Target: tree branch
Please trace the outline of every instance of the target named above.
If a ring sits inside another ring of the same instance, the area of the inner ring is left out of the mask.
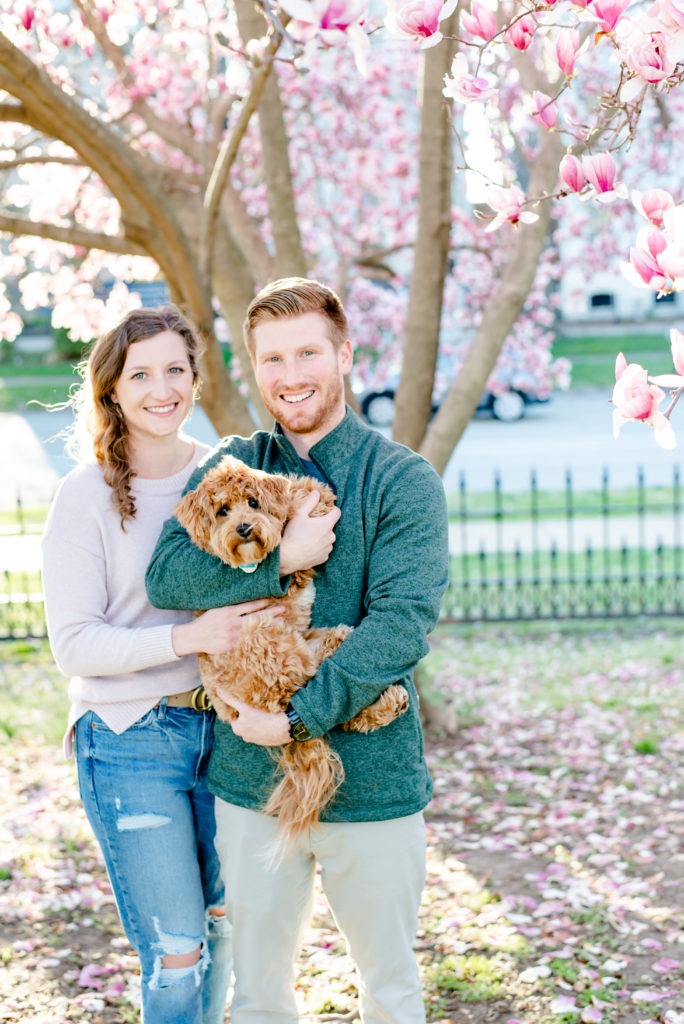
[[[233,130],[224,140],[213,168],[205,195],[201,229],[199,258],[201,267],[207,279],[211,278],[217,216],[219,212],[222,194],[232,166],[251,118],[257,108],[265,88],[268,77],[271,71],[273,58],[282,42],[282,35],[273,32],[263,55],[261,64],[254,73],[250,92],[243,102],[241,110]]]
[[[26,235],[68,244],[90,250],[95,249],[120,255],[137,255],[150,256],[145,249],[135,243],[122,238],[89,231],[81,228],[40,223],[27,219],[0,213],[0,232],[15,235]]]

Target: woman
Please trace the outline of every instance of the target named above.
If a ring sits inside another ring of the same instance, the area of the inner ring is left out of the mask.
[[[174,307],[133,311],[94,344],[85,368],[85,382],[71,401],[77,413],[73,442],[87,436],[88,450],[80,444],[81,461],[62,482],[50,511],[43,542],[44,592],[50,642],[59,669],[70,678],[71,709],[65,748],[75,750],[81,798],[103,853],[125,932],[141,958],[142,1018],[152,1024],[216,1024],[223,1021],[232,957],[215,845],[214,801],[205,784],[215,713],[204,708],[194,653],[228,651],[240,633],[241,617],[265,606],[261,601],[208,611],[194,619],[190,613],[159,611],[147,602],[143,577],[164,519],[168,518],[194,468],[209,449],[181,432],[197,393],[200,341],[190,323]]]

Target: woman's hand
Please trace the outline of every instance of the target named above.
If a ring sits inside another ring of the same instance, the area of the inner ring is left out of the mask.
[[[308,569],[324,563],[331,553],[335,540],[334,528],[341,515],[340,509],[336,506],[329,512],[321,516],[312,517],[310,513],[316,508],[320,498],[319,491],[313,490],[297,512],[288,523],[284,531],[280,547],[280,576],[288,575],[298,570]]]
[[[264,746],[274,746],[288,743],[291,739],[288,719],[285,712],[267,712],[256,708],[248,704],[217,687],[217,692],[224,702],[234,708],[238,713],[237,717],[228,723],[232,728],[235,734],[240,737],[246,742]]]
[[[282,606],[267,598],[208,610],[190,622],[174,626],[172,630],[172,642],[174,651],[178,657],[194,653],[202,653],[219,655],[229,652],[239,639],[246,617],[259,612],[270,618],[275,618],[283,612]]]

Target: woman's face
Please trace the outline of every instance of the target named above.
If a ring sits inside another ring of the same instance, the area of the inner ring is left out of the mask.
[[[145,439],[167,437],[176,433],[191,411],[193,402],[193,374],[183,338],[174,331],[168,330],[132,344],[128,350],[123,370],[112,394],[113,400],[118,403],[132,438]]]

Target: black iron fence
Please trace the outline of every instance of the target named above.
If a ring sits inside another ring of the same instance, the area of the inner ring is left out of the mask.
[[[491,493],[468,492],[466,477],[462,475],[457,493],[450,495],[451,577],[443,608],[444,620],[467,622],[483,620],[496,621],[681,615],[684,611],[684,562],[682,513],[684,500],[679,473],[676,469],[669,487],[647,487],[643,470],[637,473],[633,489],[611,490],[607,471],[594,491],[576,491],[568,471],[563,492],[546,492],[538,486],[536,474],[531,474],[528,488],[516,493],[504,493],[496,476]],[[0,527],[0,638],[44,637],[46,632],[40,578],[40,523],[27,523],[18,504],[15,520]]]
[[[566,473],[564,491],[549,494],[539,489],[536,474],[532,473],[527,491],[514,495],[502,493],[498,476],[490,495],[469,495],[465,478],[461,478],[458,494],[451,500],[451,578],[443,609],[445,619],[459,621],[630,617],[638,615],[680,615],[684,609],[684,558],[682,548],[682,492],[679,471],[674,469],[671,486],[648,488],[643,471],[638,471],[633,489],[611,492],[608,472],[604,472],[596,491],[576,492],[570,472]]]

